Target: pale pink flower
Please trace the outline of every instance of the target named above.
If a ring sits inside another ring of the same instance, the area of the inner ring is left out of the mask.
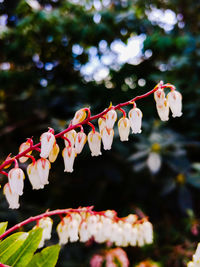
[[[103,260],[103,256],[96,254],[94,255],[93,256],[90,261],[90,267],[101,267],[103,263],[104,259]]]

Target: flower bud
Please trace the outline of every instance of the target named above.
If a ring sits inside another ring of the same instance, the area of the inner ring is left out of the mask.
[[[132,133],[137,134],[137,133],[141,133],[142,131],[141,132],[142,120],[142,115],[143,117],[141,110],[135,107],[130,110],[128,115],[129,115],[130,124],[132,131]]]
[[[74,130],[72,130],[68,132],[63,135],[68,139],[69,139],[70,143],[71,141],[71,146],[74,147],[77,134],[78,133]],[[65,146],[68,147],[69,145],[69,143],[66,139],[65,141]]]
[[[9,183],[8,183],[4,185],[3,192],[6,198],[9,205],[9,208],[12,209],[18,209],[20,205],[19,204],[19,195],[17,193],[13,193],[11,190]]]
[[[86,117],[86,111],[83,109],[81,109],[76,112],[74,117],[72,121],[72,125],[74,125],[82,122]]]
[[[38,248],[40,248],[44,246],[44,244],[45,240],[49,240],[51,238],[51,234],[52,230],[53,220],[49,217],[45,217],[41,219],[40,219],[37,226],[33,227],[35,228],[39,227],[43,229],[42,236],[42,238],[39,245],[38,244]]]
[[[144,239],[146,244],[150,244],[153,243],[153,227],[151,223],[147,221],[146,221],[142,224],[143,228],[143,233]]]
[[[54,143],[53,147],[49,154],[49,161],[52,163],[56,161],[54,160],[56,160],[60,150],[58,144],[56,143]]]
[[[99,118],[98,121],[99,128],[99,132],[101,132],[106,126],[106,122],[105,118]]]
[[[159,90],[158,88],[158,90],[154,92],[154,98],[156,102],[157,105],[162,106],[164,104],[165,98],[165,94],[164,90],[160,88]]]
[[[108,111],[105,116],[106,118],[106,126],[108,129],[112,129],[114,126],[114,124],[117,119],[117,112],[113,109],[112,109]]]
[[[27,170],[28,177],[32,186],[33,190],[36,189],[36,190],[41,189],[45,188],[44,187],[44,184],[42,183],[39,175],[37,169],[37,165],[36,163],[32,163],[28,165]]]
[[[178,117],[182,116],[182,96],[178,91],[172,90],[174,91],[169,92],[167,96],[168,102],[169,102],[169,106],[172,112],[172,116],[174,117]]]
[[[75,149],[74,147],[65,147],[63,150],[62,154],[64,161],[64,163],[65,167],[64,172],[71,172],[69,173],[73,172],[73,168],[74,162],[76,156]]]
[[[102,139],[103,145],[105,150],[110,150],[113,142],[114,130],[112,129],[104,128],[102,131],[101,136],[102,134]]]
[[[23,181],[25,177],[24,172],[23,173],[22,169],[18,168],[15,168],[11,169],[8,173],[8,177],[10,188],[12,192],[13,193],[17,193],[15,194],[22,195],[23,193],[24,181]]]
[[[49,160],[42,158],[40,159],[38,159],[36,163],[38,165],[36,166],[40,179],[42,184],[44,185],[49,184],[48,178],[49,176],[49,169],[51,168],[51,164],[50,164]]]
[[[42,134],[40,138],[41,144],[41,150],[40,157],[43,158],[47,158],[49,155],[52,149],[55,142],[55,137],[53,133],[49,132],[46,132]]]
[[[94,156],[102,155],[101,154],[101,135],[97,132],[94,133],[92,130],[88,135],[88,141],[89,147],[91,151],[91,155]]]
[[[31,145],[29,141],[25,141],[27,142],[22,143],[19,148],[19,153],[21,153],[29,148],[30,148]],[[28,157],[23,157],[19,158],[20,163],[25,163],[28,159]],[[33,152],[31,151],[27,153],[29,155]]]
[[[122,141],[128,141],[128,139],[130,131],[130,122],[128,118],[121,118],[118,122],[118,129],[121,142]]]
[[[87,138],[86,134],[83,132],[79,132],[76,137],[75,144],[75,151],[78,155],[79,154],[81,153],[86,142]]]
[[[159,116],[162,121],[168,121],[169,119],[169,105],[167,99],[165,99],[164,104],[162,106],[156,105],[157,111]]]
[[[59,239],[59,243],[60,245],[64,245],[68,243],[69,235],[68,229],[68,225],[64,220],[60,222],[57,227],[57,231]]]

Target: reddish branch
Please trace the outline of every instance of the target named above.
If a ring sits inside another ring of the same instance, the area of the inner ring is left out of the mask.
[[[145,98],[152,94],[160,88],[164,89],[165,88],[167,87],[173,90],[175,89],[175,87],[169,83],[165,84],[164,85],[162,81],[156,85],[152,90],[142,95],[136,97],[126,102],[122,103],[119,104],[115,106],[111,106],[106,109],[102,112],[96,115],[92,116],[91,115],[89,107],[84,110],[88,112],[88,115],[86,119],[79,123],[75,125],[70,125],[68,128],[61,132],[55,135],[55,138],[63,138],[63,135],[67,132],[86,124],[90,124],[90,121],[92,121],[99,118],[104,116],[110,109],[119,110],[121,111],[122,109],[121,108],[125,106],[127,106],[131,104],[135,104],[135,101]],[[34,150],[39,151],[39,146],[40,148],[41,143],[36,143],[38,144],[32,145],[29,148],[15,156],[14,157],[7,160],[0,165],[0,173],[6,175],[6,173],[2,170],[7,166],[8,166],[14,161],[24,156],[27,156],[27,153]]]

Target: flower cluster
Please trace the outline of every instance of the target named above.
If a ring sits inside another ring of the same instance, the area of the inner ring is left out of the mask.
[[[128,267],[129,265],[129,261],[126,253],[123,249],[119,248],[116,248],[112,249],[108,249],[103,251],[99,254],[97,254],[93,255],[90,261],[90,266],[93,267],[103,267],[101,266],[110,267],[118,267],[116,266]]]
[[[78,240],[81,242],[86,242],[92,238],[95,242],[100,243],[108,242],[108,241],[117,246],[142,246],[146,244],[151,244],[153,241],[153,229],[152,225],[146,218],[139,220],[136,215],[131,214],[126,217],[122,218],[118,218],[116,212],[109,210],[102,212],[95,212],[86,208],[82,208],[71,212],[67,212],[66,216],[62,218],[61,222],[57,226],[57,231],[59,239],[59,244],[64,245],[70,242],[77,242]],[[50,239],[53,221],[49,217],[45,217],[40,219],[35,227],[40,227],[44,229],[43,234],[42,240],[39,247],[43,246],[45,240]]]
[[[48,184],[49,172],[51,165],[56,159],[59,153],[60,149],[56,142],[56,138],[63,138],[65,147],[62,152],[62,154],[64,161],[64,171],[69,173],[73,172],[73,167],[76,156],[82,152],[84,146],[87,140],[92,156],[97,156],[101,155],[101,142],[102,142],[104,150],[110,150],[112,146],[115,129],[114,128],[118,115],[117,110],[123,113],[123,117],[118,120],[118,131],[121,141],[128,141],[130,130],[134,134],[141,133],[142,121],[142,111],[138,108],[136,106],[135,100],[143,98],[153,93],[155,97],[158,113],[162,120],[168,120],[169,106],[172,111],[174,117],[182,115],[181,108],[182,108],[181,99],[181,94],[175,90],[175,86],[168,84],[164,85],[161,81],[153,90],[141,96],[139,96],[127,102],[119,104],[116,106],[111,106],[99,114],[92,117],[91,116],[89,108],[83,108],[77,111],[68,128],[62,132],[54,136],[54,130],[51,128],[46,132],[41,135],[39,144],[33,145],[32,139],[29,139],[20,146],[18,155],[12,158],[8,157],[4,163],[0,167],[0,173],[8,176],[8,182],[4,187],[4,193],[9,204],[9,207],[13,209],[19,208],[19,196],[23,195],[24,180],[25,176],[23,171],[18,164],[18,158],[20,163],[25,163],[29,158],[33,161],[27,167],[27,174],[33,189],[37,190],[44,188],[44,186]],[[84,132],[83,125],[85,124],[91,125],[92,129],[87,136]],[[31,154],[33,150],[40,152],[40,158],[36,160]],[[128,113],[128,117],[122,107],[132,104],[133,106]],[[15,166],[7,173],[1,169],[8,168],[12,162],[15,162]],[[90,121],[98,118],[98,132],[93,125]],[[171,91],[165,99],[164,87],[170,87]],[[154,158],[149,158],[149,164],[154,160]],[[82,129],[78,133],[76,128]]]
[[[193,260],[191,261],[187,264],[187,267],[200,267],[200,243],[199,243],[196,250],[195,254],[193,256]]]

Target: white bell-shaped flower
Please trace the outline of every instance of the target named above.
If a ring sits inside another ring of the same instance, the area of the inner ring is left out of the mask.
[[[106,126],[106,119],[104,118],[99,118],[98,121],[99,128],[99,132],[101,132]]]
[[[36,163],[37,164],[37,168],[36,166],[40,179],[42,184],[45,185],[49,183],[48,179],[49,175],[49,171],[51,167],[51,165],[49,161],[49,160],[42,158],[40,159],[38,159]]]
[[[25,141],[27,142],[22,143],[19,148],[19,153],[21,153],[29,148],[30,148],[31,145],[29,141]],[[28,159],[29,158],[24,156],[19,158],[20,163],[25,163]],[[29,155],[33,152],[31,151],[27,153]]]
[[[151,152],[148,157],[147,160],[147,165],[151,172],[155,174],[156,173],[160,170],[161,166],[161,158],[159,154],[154,152]]]
[[[72,219],[69,224],[68,226],[69,228],[69,236],[70,242],[75,242],[79,240],[78,232],[79,228],[79,224],[80,224],[78,220],[74,219]]]
[[[159,90],[158,88],[158,90],[154,92],[154,98],[156,102],[157,105],[162,106],[164,104],[165,98],[165,94],[164,90],[160,88]]]
[[[142,224],[143,228],[143,232],[144,238],[146,244],[150,244],[153,243],[153,227],[151,223],[147,221],[146,221]]]
[[[23,169],[18,168],[15,168],[11,169],[8,173],[8,177],[9,183],[12,193],[17,193],[15,194],[21,195],[23,194],[24,182],[24,180],[25,176],[23,171],[21,170]]]
[[[82,151],[85,144],[87,140],[87,137],[85,133],[83,132],[79,132],[76,137],[75,142],[75,152],[78,154],[80,154]]]
[[[106,126],[108,129],[112,129],[114,126],[115,122],[117,119],[117,112],[113,109],[112,109],[108,111],[105,116],[106,118]]]
[[[63,150],[62,154],[64,161],[64,163],[65,167],[64,172],[71,172],[69,173],[73,172],[73,168],[74,162],[76,156],[75,149],[74,147],[65,147]]]
[[[101,133],[103,145],[105,150],[110,150],[113,142],[114,132],[114,130],[112,129],[104,128]]]
[[[27,170],[28,177],[32,186],[33,190],[35,189],[37,190],[39,189],[43,189],[44,187],[44,185],[41,181],[39,174],[38,175],[37,165],[36,163],[32,163],[28,165]]]
[[[129,115],[130,124],[132,131],[132,133],[137,134],[137,133],[141,133],[142,131],[141,132],[142,121],[142,117],[143,115],[140,109],[135,107],[130,110],[128,115]]]
[[[3,192],[9,205],[9,208],[12,209],[18,209],[20,205],[19,204],[19,195],[17,193],[13,193],[11,190],[9,183],[7,183],[4,185]]]
[[[46,132],[42,134],[40,138],[41,144],[41,150],[40,157],[43,158],[47,158],[49,155],[52,149],[55,142],[55,137],[53,133],[49,132]]]
[[[130,131],[130,122],[128,118],[123,118],[125,117],[121,118],[118,122],[118,129],[121,142],[122,141],[128,141],[128,139]]]
[[[200,263],[200,243],[199,243],[196,250],[194,255],[193,256],[193,260],[194,262],[198,262],[199,261]]]
[[[168,102],[169,102],[169,106],[172,112],[172,116],[174,117],[178,117],[182,116],[182,96],[180,92],[174,90],[170,92],[169,92],[167,96]]]
[[[76,112],[74,117],[72,121],[72,125],[78,124],[79,123],[83,121],[86,117],[86,111],[83,109],[81,109]]]
[[[59,239],[59,243],[60,245],[64,245],[68,243],[69,235],[68,229],[68,225],[64,220],[60,222],[57,227],[57,231]]]
[[[89,147],[91,151],[91,155],[93,156],[97,156],[101,155],[101,136],[98,132],[94,131],[96,132],[91,131],[88,135],[88,141]]]
[[[136,246],[138,237],[138,230],[136,226],[133,226],[131,231],[130,244],[132,246]]]
[[[59,153],[60,149],[57,143],[54,143],[53,147],[49,154],[49,161],[52,163],[56,161],[54,160],[56,160]]]
[[[70,142],[72,147],[74,147],[77,134],[78,133],[74,130],[72,130],[68,132],[63,135],[68,139],[69,139]],[[65,141],[65,146],[68,147],[69,145],[69,143],[66,139]]]
[[[43,229],[42,236],[42,238],[38,247],[39,248],[43,247],[44,245],[45,240],[49,240],[51,238],[51,234],[52,230],[53,221],[50,217],[47,217],[40,219],[37,226],[34,228],[39,227]]]
[[[91,235],[89,231],[88,230],[88,226],[86,222],[84,220],[80,225],[79,230],[80,242],[87,242],[91,237]]]
[[[156,105],[157,111],[159,116],[162,121],[168,121],[169,119],[169,105],[167,99],[165,99],[164,104],[160,106],[161,105]]]

